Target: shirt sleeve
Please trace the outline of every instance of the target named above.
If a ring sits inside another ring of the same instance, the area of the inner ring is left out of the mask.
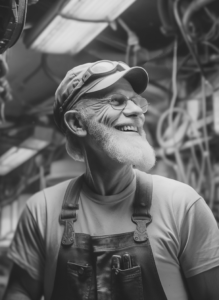
[[[43,238],[36,221],[29,207],[28,208],[27,204],[22,214],[17,227],[14,238],[11,244],[8,252],[8,256],[11,260],[22,268],[26,270],[32,278],[43,282],[43,277],[45,261],[45,254]]]
[[[184,220],[182,224],[180,232],[181,236],[181,252],[179,256],[180,263],[184,273],[185,277],[191,277],[208,270],[213,268],[219,265],[219,232],[217,223],[210,209],[204,200],[201,198],[193,204],[190,208],[185,216]]]

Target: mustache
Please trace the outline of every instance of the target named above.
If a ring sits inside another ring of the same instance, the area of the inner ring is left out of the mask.
[[[134,119],[134,123],[136,127],[142,127],[143,126],[145,122],[145,117],[143,113],[141,116],[137,117]]]

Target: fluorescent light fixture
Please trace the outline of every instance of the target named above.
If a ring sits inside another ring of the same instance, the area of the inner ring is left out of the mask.
[[[34,156],[41,150],[48,146],[49,142],[46,141],[33,138],[29,138],[26,140],[18,147],[15,146],[10,149],[0,157],[0,176],[3,176],[7,174],[11,171],[25,162]]]
[[[110,22],[114,20],[136,0],[72,0],[64,1],[62,0],[57,3],[47,16],[43,19],[39,25],[28,33],[25,38],[25,42],[27,46],[38,51],[49,53],[54,53],[58,54],[63,53],[76,54],[90,42],[102,31],[107,27]]]

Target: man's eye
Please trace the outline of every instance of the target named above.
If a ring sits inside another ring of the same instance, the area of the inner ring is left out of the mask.
[[[112,101],[111,99],[111,104],[115,106],[117,106],[121,105],[121,101],[117,100],[118,99],[113,99]]]
[[[121,95],[122,96],[117,95],[115,97],[114,95],[111,99],[111,104],[114,106],[119,106],[124,105],[125,101],[125,98]]]

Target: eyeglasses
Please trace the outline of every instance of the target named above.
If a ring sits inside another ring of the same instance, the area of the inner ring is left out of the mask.
[[[128,100],[132,101],[133,102],[139,107],[141,108],[143,113],[146,113],[148,110],[149,105],[148,101],[144,98],[143,97],[129,98],[124,95],[120,94],[114,94],[110,96],[111,97],[101,99],[92,104],[85,107],[86,108],[92,106],[96,103],[103,101],[108,101],[112,108],[116,110],[124,110],[127,105]],[[85,98],[84,100],[86,100]]]

